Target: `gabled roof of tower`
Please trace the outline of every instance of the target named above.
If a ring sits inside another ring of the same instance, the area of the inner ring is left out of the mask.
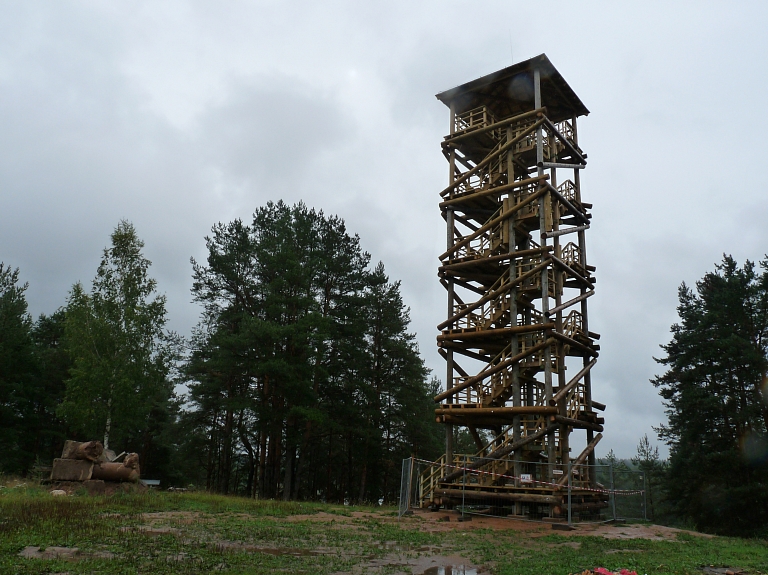
[[[588,115],[589,111],[544,53],[498,71],[437,94],[436,97],[448,107],[453,103],[457,114],[482,106],[488,107],[498,119],[512,116],[532,110],[534,106],[534,96],[533,83],[534,69],[538,68],[540,72],[542,103],[547,109],[547,116],[553,121],[559,121],[576,116]]]

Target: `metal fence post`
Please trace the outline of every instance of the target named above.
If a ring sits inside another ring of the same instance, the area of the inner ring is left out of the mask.
[[[609,460],[609,473],[610,483],[611,497],[613,518],[614,522],[617,519],[616,508],[615,487],[614,484],[614,475],[613,462]]]
[[[572,525],[572,463],[569,459],[568,464],[568,526]]]
[[[647,474],[648,473],[644,472],[642,478],[643,476],[643,508],[644,520],[648,522],[647,505]]]
[[[413,482],[415,470],[415,457],[411,455],[410,462],[409,485],[409,490],[408,505],[407,510],[410,512],[413,501],[413,496],[416,491],[414,488],[415,487]]]
[[[464,520],[465,516],[465,500],[466,478],[466,462],[463,465],[463,471],[462,494],[462,503],[461,520]]]

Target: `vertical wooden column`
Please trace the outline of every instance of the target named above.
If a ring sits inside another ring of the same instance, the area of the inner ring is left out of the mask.
[[[455,241],[455,226],[453,209],[449,207],[446,212],[446,249],[450,249]],[[454,360],[454,351],[449,347],[446,351],[446,391],[453,386]],[[446,464],[451,466],[453,462],[453,425],[447,423],[445,438]],[[446,279],[448,283],[447,292],[447,319],[454,315],[454,293],[455,287],[453,277],[449,275]],[[449,184],[454,183],[456,175],[456,166],[455,149],[451,147],[449,159]],[[452,103],[450,107],[450,135],[455,132],[455,107]],[[453,403],[453,397],[446,398],[448,403]],[[454,190],[452,189],[449,196],[451,199],[454,195]],[[450,473],[450,468],[447,468],[446,473]],[[454,326],[450,325],[449,329]]]
[[[514,256],[516,249],[515,217],[513,216],[507,221],[508,229],[508,248],[510,256],[509,275],[509,281],[517,279],[517,262]],[[520,381],[520,371],[519,364],[514,364],[511,370],[511,374],[513,390],[513,406],[522,406],[522,397]],[[510,326],[515,327],[518,322],[517,293],[517,286],[510,289],[509,298]],[[507,152],[506,162],[507,176],[507,183],[512,184],[515,178],[513,149]],[[516,415],[513,419],[513,441],[518,442],[521,438],[521,415]],[[520,347],[517,333],[512,333],[510,343],[510,357],[518,354]],[[522,471],[519,461],[519,450],[512,453],[515,462],[513,468],[515,477],[519,477]],[[507,141],[512,140],[514,132],[510,126],[507,130]],[[515,503],[515,514],[521,514],[521,504]],[[508,203],[512,206],[514,194],[510,193]],[[514,483],[519,486],[519,479]]]
[[[584,396],[587,410],[592,411],[591,369],[584,375]],[[586,236],[585,230],[578,231],[578,242],[580,253],[580,262],[585,270],[587,263]],[[580,305],[580,311],[582,315],[582,326],[585,333],[589,333],[588,310],[588,303],[585,298]],[[578,202],[581,203],[580,174],[580,170],[574,168],[574,178],[575,196]],[[578,145],[578,136],[577,119],[574,115],[572,119],[573,138],[574,144]],[[596,462],[594,450],[591,450],[588,456],[588,464],[593,467]],[[594,440],[594,432],[589,428],[586,432],[588,445]],[[587,291],[587,287],[582,285],[580,291],[583,296]],[[586,366],[591,359],[585,356],[582,363]],[[590,481],[593,481],[594,474],[590,472]]]
[[[544,374],[545,396],[547,404],[553,397],[552,382],[551,350],[548,346],[543,352],[544,362]],[[539,224],[541,236],[541,248],[546,247],[547,239],[544,234],[547,230],[547,212],[550,205],[549,194],[544,194],[539,200]],[[546,316],[549,310],[549,265],[541,271],[541,301],[542,313]],[[538,176],[544,176],[543,164],[544,160],[544,152],[543,129],[541,125],[536,130],[536,159]],[[552,431],[547,437],[547,458],[549,465],[548,476],[552,477],[553,465],[556,461],[555,442],[555,435]],[[534,106],[537,110],[542,107],[540,69],[534,68]]]
[[[565,362],[566,358],[564,345],[561,340],[556,343],[557,380],[559,389],[567,384]],[[566,425],[561,424],[559,428],[559,448],[560,461],[563,465],[567,465],[569,460],[569,433]],[[562,298],[564,283],[564,271],[555,270],[555,306],[559,307],[562,303]],[[552,231],[558,231],[560,222],[560,211],[559,204],[555,204],[553,211],[553,220]],[[558,310],[555,316],[555,330],[559,333],[563,333],[563,310]],[[553,240],[554,248],[554,253],[557,258],[562,259],[560,236],[554,236]],[[553,187],[557,188],[557,175],[556,168],[550,168],[550,180]],[[566,399],[562,399],[558,405],[561,415],[566,416]]]

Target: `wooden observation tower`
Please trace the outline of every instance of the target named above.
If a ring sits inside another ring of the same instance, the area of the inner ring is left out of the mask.
[[[587,305],[594,292],[594,267],[587,264],[586,233],[590,226],[590,204],[584,202],[579,178],[588,158],[578,144],[577,118],[589,112],[544,54],[436,95],[450,110],[450,132],[441,144],[449,165],[449,184],[441,193],[440,209],[447,224],[447,249],[440,257],[439,277],[448,294],[447,319],[439,325],[438,347],[447,364],[446,390],[437,396],[436,420],[446,425],[446,454],[420,476],[420,504],[434,506],[479,502],[506,507],[509,514],[560,515],[568,476],[581,509],[605,507],[605,496],[595,489],[588,464],[594,464],[594,448],[601,437],[603,419],[595,413],[606,407],[591,398],[590,370],[596,363],[599,335],[589,331]],[[474,439],[477,451],[467,454],[454,453],[455,428],[466,428]]]

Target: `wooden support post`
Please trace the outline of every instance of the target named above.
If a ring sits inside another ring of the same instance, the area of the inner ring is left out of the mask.
[[[450,464],[453,460],[453,436],[454,432],[452,424],[446,425],[445,441],[446,463]],[[446,222],[447,227],[446,236],[446,246],[449,250],[454,242],[455,227],[452,209],[447,209]],[[446,368],[446,380],[445,385],[447,391],[453,387],[453,375],[454,371],[453,360],[453,349],[447,349]],[[453,315],[454,303],[454,292],[455,288],[453,278],[447,278],[448,286],[447,293],[448,291],[447,314],[449,318]],[[452,184],[455,180],[455,162],[456,152],[453,148],[450,153],[449,168],[449,180]],[[453,103],[450,108],[450,133],[453,134],[455,129],[455,108]],[[454,188],[452,186],[450,194],[452,197]],[[453,402],[452,395],[448,402]]]

